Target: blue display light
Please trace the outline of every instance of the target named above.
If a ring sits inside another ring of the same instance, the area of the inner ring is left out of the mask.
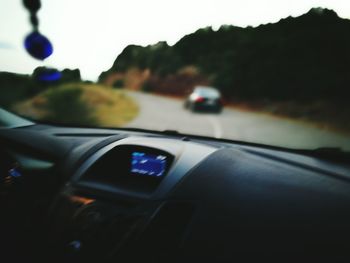
[[[131,173],[132,173],[144,176],[152,176],[159,177],[164,175],[167,163],[166,156],[160,155],[147,154],[142,152],[133,152],[132,154],[131,167]]]

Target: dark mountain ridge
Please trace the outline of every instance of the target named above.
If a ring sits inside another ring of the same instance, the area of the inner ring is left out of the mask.
[[[307,13],[298,17],[288,17],[277,22],[258,26],[244,28],[228,25],[221,26],[216,32],[210,27],[200,29],[193,33],[185,36],[173,46],[169,46],[166,42],[162,42],[144,47],[133,45],[128,45],[117,58],[109,70],[101,74],[99,80],[103,82],[110,76],[118,72],[123,79],[123,74],[133,67],[141,70],[149,70],[149,76],[144,83],[148,90],[158,91],[161,85],[163,93],[176,90],[176,81],[184,68],[193,66],[197,71],[191,75],[199,75],[205,78],[207,82],[221,90],[227,98],[286,100],[304,100],[316,99],[341,100],[349,95],[350,83],[350,20],[339,18],[335,11],[319,8],[313,8]],[[182,94],[191,87],[179,85],[178,94]],[[170,77],[173,81],[165,88],[162,82]],[[196,84],[188,80],[188,85]]]

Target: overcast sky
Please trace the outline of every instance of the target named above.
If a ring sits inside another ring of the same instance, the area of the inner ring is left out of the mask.
[[[31,58],[25,51],[23,47],[23,39],[32,30],[28,21],[28,14],[22,6],[22,0],[0,0],[0,71],[6,71],[22,73],[31,73],[35,67],[42,66],[55,67],[59,69],[68,68],[79,68],[84,79],[96,80],[99,74],[110,67],[119,53],[129,44],[147,45],[166,40],[170,44],[174,44],[182,37],[202,27],[211,26],[216,29],[223,24],[231,24],[244,27],[249,25],[254,26],[277,21],[288,16],[298,16],[306,12],[313,7],[322,7],[334,9],[341,17],[350,18],[350,0],[209,0],[79,0],[42,0],[42,7],[39,12],[40,26],[40,31],[50,39],[54,46],[54,52],[52,56],[43,62]]]

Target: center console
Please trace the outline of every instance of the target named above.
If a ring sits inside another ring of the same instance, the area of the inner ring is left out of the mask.
[[[165,239],[178,240],[183,233],[194,211],[194,205],[190,202],[182,202],[170,201],[168,197],[173,189],[184,179],[189,171],[213,152],[217,148],[184,141],[154,138],[126,138],[114,142],[93,153],[75,172],[70,182],[64,187],[52,209],[51,223],[52,229],[51,234],[57,242],[51,246],[61,254],[67,257],[59,260],[70,260],[76,258],[90,260],[94,257],[119,258],[128,257],[127,252],[134,247],[139,247],[140,253],[148,253],[146,247],[159,246],[162,250],[173,249],[177,245],[163,242]]]

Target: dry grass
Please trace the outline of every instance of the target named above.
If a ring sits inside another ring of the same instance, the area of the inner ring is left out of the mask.
[[[138,113],[139,109],[137,105],[133,99],[128,96],[122,91],[113,89],[110,87],[99,85],[90,85],[88,86],[83,86],[84,91],[82,96],[82,100],[86,102],[91,108],[94,108],[94,116],[97,118],[99,125],[103,126],[114,127],[122,126],[124,124],[132,120]]]
[[[83,116],[88,120],[94,120],[91,125],[95,125],[109,127],[119,127],[132,120],[137,115],[139,110],[137,104],[121,90],[116,90],[106,86],[94,84],[90,84],[72,83],[53,88],[50,89],[26,101],[19,103],[14,106],[14,110],[22,115],[28,116],[34,119],[48,119],[54,122],[55,120],[47,117],[50,116],[49,107],[49,97],[54,93],[61,93],[68,90],[77,89],[81,90],[81,94],[79,99],[84,105],[84,107],[88,108],[91,116]],[[75,124],[80,124],[89,125],[88,121]],[[72,115],[76,109],[71,109]]]

